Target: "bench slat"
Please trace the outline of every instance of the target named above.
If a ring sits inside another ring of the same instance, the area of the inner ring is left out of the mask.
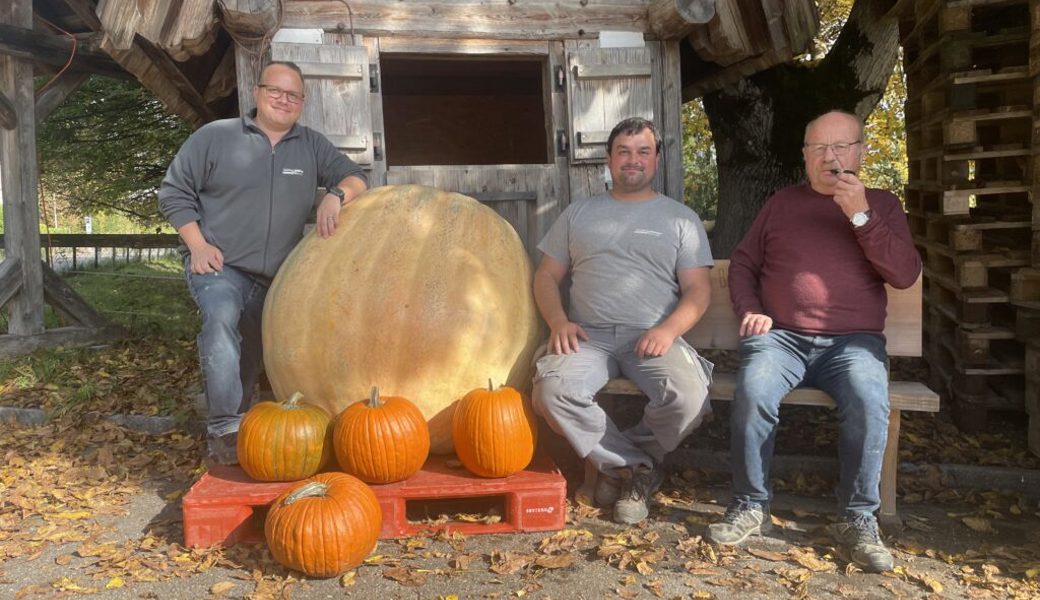
[[[928,412],[939,412],[939,395],[920,382],[894,381],[889,383],[890,408],[895,409]],[[783,404],[834,407],[835,403],[829,395],[815,388],[796,388],[784,398]],[[731,373],[716,373],[713,377],[713,382],[710,388],[710,399],[722,401],[732,401],[735,393],[735,375]],[[644,395],[637,386],[628,379],[614,379],[601,389],[600,393],[623,395]]]

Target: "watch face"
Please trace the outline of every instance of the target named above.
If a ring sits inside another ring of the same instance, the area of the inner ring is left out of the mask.
[[[851,222],[853,226],[858,227],[862,226],[868,222],[869,218],[866,213],[860,212],[856,212],[852,217]]]

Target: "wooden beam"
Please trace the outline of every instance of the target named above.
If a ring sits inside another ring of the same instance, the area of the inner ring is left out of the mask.
[[[355,34],[370,35],[401,35],[418,37],[504,39],[576,39],[597,37],[600,31],[613,30],[648,32],[647,0],[601,0],[590,2],[581,0],[496,2],[473,0],[438,1],[434,0],[349,0],[354,19],[351,19],[344,3],[319,0],[299,0],[284,3],[282,28],[319,28],[349,33],[352,21]]]
[[[208,82],[203,93],[203,100],[207,103],[211,103],[231,95],[235,90],[237,85],[236,74],[234,45],[230,45],[226,50],[223,57]]]
[[[17,123],[17,115],[13,104],[9,98],[2,92],[0,92],[0,128],[7,130],[13,130]]]
[[[35,116],[37,123],[42,122],[74,91],[88,78],[90,74],[80,71],[65,71],[53,83],[40,93],[36,94],[35,103]]]
[[[176,90],[182,100],[190,106],[200,117],[205,122],[214,121],[216,117],[207,105],[200,92],[188,78],[177,66],[170,56],[148,41],[138,38],[135,42],[135,47],[139,48],[152,63]]]
[[[0,264],[0,307],[4,306],[9,301],[20,291],[22,285],[21,272],[21,263],[20,259],[12,257],[4,260]]]
[[[77,17],[92,31],[102,31],[101,22],[97,15],[95,6],[87,0],[64,0],[64,2]]]
[[[80,325],[92,328],[99,328],[111,325],[109,321],[97,312],[74,290],[63,281],[61,277],[45,264],[41,264],[43,275],[44,296],[46,301],[58,312],[68,319]]]
[[[38,174],[36,156],[33,84],[34,71],[32,58],[0,53],[0,86],[13,105],[17,119],[14,129],[0,131],[0,186],[3,190],[4,248],[6,257],[20,260],[21,290],[7,303],[8,319],[8,333],[16,335],[35,335],[43,332],[43,293],[40,251],[38,193]],[[0,25],[6,30],[25,32],[32,25],[33,11],[32,0],[9,0],[7,10],[0,10]]]
[[[72,51],[72,42],[67,36],[42,34],[27,27],[20,27],[0,22],[0,55],[5,55],[34,60],[45,64],[62,67],[67,63]],[[97,49],[95,39],[90,39],[77,42],[76,53],[70,68],[125,79],[127,74],[112,58]]]
[[[648,18],[650,30],[656,37],[665,40],[681,39],[690,33],[695,25],[708,23],[716,14],[716,0],[653,0],[648,9]],[[719,0],[725,2],[729,0]]]
[[[61,346],[66,347],[87,346],[114,341],[125,337],[126,333],[123,328],[116,326],[109,326],[101,328],[69,327],[50,329],[43,333],[32,335],[0,335],[0,358],[23,355],[45,347]]]

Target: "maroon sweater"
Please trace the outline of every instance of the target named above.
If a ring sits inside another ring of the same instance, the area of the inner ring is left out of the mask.
[[[871,210],[871,220],[856,230],[831,197],[816,193],[807,183],[782,189],[769,198],[731,257],[728,282],[734,311],[741,318],[749,312],[766,314],[773,319],[774,327],[810,334],[838,335],[856,332],[881,332],[884,327],[887,300],[884,282],[901,289],[912,286],[921,271],[921,258],[913,244],[906,217],[897,198],[884,190],[867,189],[866,198]]]

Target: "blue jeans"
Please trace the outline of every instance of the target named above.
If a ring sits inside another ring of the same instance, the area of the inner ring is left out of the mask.
[[[196,274],[190,273],[190,265],[186,263],[186,276],[191,294],[202,314],[202,326],[197,342],[208,409],[207,432],[213,437],[236,432],[243,414],[248,410],[263,364],[261,329],[262,311],[269,284],[265,281],[226,265],[218,273]]]
[[[839,424],[839,481],[836,493],[840,517],[845,518],[874,513],[880,506],[880,475],[887,434],[889,410],[887,360],[884,337],[877,334],[853,334],[838,336],[805,335],[773,328],[769,333],[743,338],[739,350],[741,359],[730,423],[734,498],[768,506],[772,494],[768,482],[781,401],[790,390],[798,386],[815,387],[829,394],[836,401]]]

